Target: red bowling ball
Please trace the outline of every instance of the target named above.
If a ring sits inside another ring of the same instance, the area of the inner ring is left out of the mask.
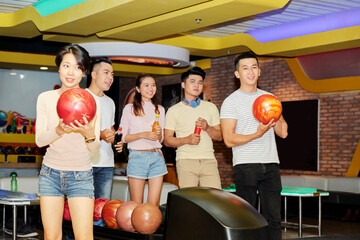
[[[64,220],[66,220],[71,221],[71,217],[69,207],[67,199],[64,204],[64,209],[63,216]]]
[[[124,202],[120,200],[109,200],[104,206],[102,210],[102,218],[106,226],[110,227],[115,229],[120,228],[116,220],[116,213],[119,206]]]
[[[134,201],[127,201],[129,202],[125,202],[119,206],[119,207],[116,214],[116,218],[117,222],[121,229],[132,232],[136,231],[132,224],[131,219],[132,213],[134,209],[138,206],[138,203]]]
[[[280,118],[282,111],[282,107],[281,102],[274,96],[269,94],[265,94],[260,96],[254,101],[253,106],[253,114],[256,119],[264,124],[268,124],[273,118],[275,122]]]
[[[75,120],[79,121],[80,124],[85,124],[83,117],[85,117],[89,123],[93,119],[96,113],[96,103],[94,97],[87,91],[83,89],[79,88],[73,88],[75,89],[70,89],[62,93],[57,103],[57,112],[60,118],[63,119],[64,124],[69,125],[72,123],[76,126]]]
[[[105,204],[109,201],[110,201],[109,199],[105,198],[99,198],[94,201],[94,209],[93,220],[96,222],[100,220],[101,218],[102,220],[102,210]]]
[[[162,215],[160,209],[156,206],[150,203],[144,203],[139,205],[133,210],[131,218],[132,223],[136,231],[137,231],[144,234],[151,234],[155,232],[158,228],[160,225],[162,221]]]

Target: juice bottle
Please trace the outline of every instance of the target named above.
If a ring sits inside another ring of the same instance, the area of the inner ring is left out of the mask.
[[[194,134],[200,134],[201,132],[201,128],[198,127],[200,126],[195,125]]]
[[[159,116],[161,115],[157,114],[156,113],[156,117],[154,122],[152,126],[152,132],[155,132],[156,131],[156,127],[159,126]]]

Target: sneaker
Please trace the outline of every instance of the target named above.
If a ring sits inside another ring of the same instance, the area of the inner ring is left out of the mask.
[[[17,237],[31,237],[38,236],[38,232],[36,230],[34,226],[24,225],[17,231]],[[5,232],[10,235],[13,235],[12,230],[5,228],[4,231]]]
[[[12,230],[8,229],[9,228],[4,228],[4,232],[10,235],[12,235]]]
[[[24,225],[22,229],[21,227],[17,233],[17,236],[20,237],[31,237],[38,236],[38,232],[37,232],[35,227],[33,226],[28,225]]]

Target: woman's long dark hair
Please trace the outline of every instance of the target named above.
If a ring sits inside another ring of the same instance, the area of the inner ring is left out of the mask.
[[[145,114],[144,111],[142,104],[142,98],[141,94],[137,91],[135,93],[133,105],[133,111],[135,116],[142,116]],[[136,77],[136,81],[135,85],[140,89],[140,85],[141,85],[143,79],[147,77],[153,78],[155,81],[155,78],[150,74],[145,73],[141,73]],[[158,104],[157,101],[156,96],[156,92],[155,94],[151,100],[152,103],[155,107],[155,113],[159,114]]]

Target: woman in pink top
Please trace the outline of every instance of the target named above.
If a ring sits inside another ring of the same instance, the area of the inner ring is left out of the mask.
[[[136,82],[136,91],[133,103],[126,105],[123,111],[120,125],[123,130],[123,142],[128,143],[129,157],[127,168],[127,173],[131,199],[132,200],[142,204],[145,182],[148,178],[149,189],[147,202],[151,203],[157,206],[159,205],[163,177],[167,172],[165,161],[161,150],[163,138],[163,131],[165,119],[165,111],[163,107],[157,104],[155,93],[156,93],[156,86],[155,79],[149,74],[144,74],[137,75]],[[159,114],[159,124],[154,132],[151,130],[157,114]]]
[[[93,239],[93,225],[94,191],[92,169],[90,158],[89,151],[96,152],[100,146],[100,111],[98,101],[96,117],[89,123],[84,116],[85,126],[75,120],[76,126],[72,123],[65,125],[62,119],[59,119],[56,109],[57,102],[61,94],[69,89],[79,88],[79,84],[89,67],[90,63],[90,58],[87,51],[83,48],[77,45],[67,45],[60,50],[55,59],[62,85],[60,89],[47,91],[40,94],[38,98],[37,105],[36,144],[40,147],[49,145],[45,154],[39,178],[39,185],[40,207],[45,239],[62,239],[62,226],[65,196],[67,197],[72,221],[73,228],[76,239],[80,239],[89,240]]]

